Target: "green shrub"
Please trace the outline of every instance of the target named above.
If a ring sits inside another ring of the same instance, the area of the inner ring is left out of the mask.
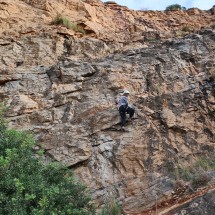
[[[181,179],[192,183],[193,188],[198,188],[198,187],[207,185],[207,183],[211,180],[211,176],[209,174],[210,171],[214,171],[215,169],[215,155],[213,154],[209,155],[211,156],[206,157],[202,156],[197,159],[196,162],[189,166],[185,167],[182,165],[179,166],[181,167],[176,168],[175,173],[175,179],[177,180]]]
[[[210,159],[202,156],[198,158],[195,164],[196,169],[202,169],[204,171],[208,171],[212,168],[210,168],[210,163],[211,159]]]
[[[209,165],[210,169],[215,170],[215,155],[211,155],[209,159]]]
[[[75,23],[72,24],[68,19],[61,14],[57,14],[57,15],[54,19],[51,24],[57,25],[61,25],[64,26],[69,29],[73,30],[77,32],[79,32],[83,34],[85,34],[85,32],[83,28],[79,26]]]
[[[194,173],[191,167],[189,167],[185,168],[187,167],[182,168],[182,167],[178,169],[179,177],[180,178],[187,181],[191,181],[194,177]]]
[[[26,132],[21,132],[14,130],[10,130],[4,125],[2,126],[2,120],[0,120],[0,213],[6,215],[85,215],[91,215],[95,214],[88,192],[84,186],[74,180],[73,173],[60,163],[55,162],[51,162],[47,164],[44,164],[42,154],[41,152],[36,154],[32,149],[36,144],[32,135]],[[2,108],[0,108],[0,119],[2,118]]]
[[[113,196],[112,196],[108,198],[105,204],[100,213],[100,215],[119,215],[121,212],[121,208],[120,206]]]
[[[72,25],[71,29],[77,32],[79,32],[83,34],[85,34],[86,33],[84,29],[82,27],[78,26],[79,25],[75,23],[73,24]]]
[[[176,4],[172,4],[174,5],[168,5],[170,6],[166,7],[166,11],[179,10],[186,10],[186,8],[181,6],[182,5]]]
[[[52,22],[52,24],[58,25],[62,25],[69,29],[71,28],[71,24],[69,20],[65,17],[64,18],[61,14],[57,14],[57,15]]]
[[[0,103],[0,132],[3,128],[3,130],[6,128],[6,124],[4,118],[4,114],[6,110],[5,105],[4,107],[3,103]]]
[[[206,186],[211,179],[211,177],[209,175],[205,174],[198,174],[200,175],[195,175],[197,176],[193,178],[192,182],[192,186],[194,189],[204,186]]]

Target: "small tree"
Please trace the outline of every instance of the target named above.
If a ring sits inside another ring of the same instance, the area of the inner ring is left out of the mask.
[[[32,135],[27,133],[8,129],[4,122],[2,111],[2,105],[0,108],[0,214],[9,215],[95,215],[87,189],[82,184],[75,181],[72,172],[67,169],[64,165],[55,162],[51,162],[48,164],[44,164],[42,157],[42,153],[37,154],[31,149],[36,145]]]
[[[172,5],[168,5],[170,6],[166,7],[166,11],[179,10],[186,10],[186,7],[182,7],[182,6],[178,4],[174,4]]]

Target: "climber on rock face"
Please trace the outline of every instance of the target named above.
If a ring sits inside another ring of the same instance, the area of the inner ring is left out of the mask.
[[[124,90],[123,95],[120,97],[118,105],[119,107],[119,111],[121,118],[121,130],[125,130],[126,118],[126,113],[128,113],[129,114],[129,118],[132,119],[134,115],[134,108],[130,107],[128,103],[129,90],[128,92],[128,90]]]

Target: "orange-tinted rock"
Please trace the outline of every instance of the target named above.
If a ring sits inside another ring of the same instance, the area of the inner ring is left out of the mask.
[[[91,188],[93,198],[100,207],[108,193],[114,193],[126,212],[140,212],[154,206],[156,201],[163,202],[174,197],[173,186],[170,176],[181,163],[187,164],[193,162],[199,154],[207,154],[214,150],[214,92],[214,32],[210,29],[199,31],[195,34],[180,31],[189,24],[190,30],[207,26],[215,20],[210,11],[197,10],[164,12],[158,11],[135,11],[113,3],[103,3],[98,0],[50,0],[20,1],[2,0],[0,18],[0,54],[1,58],[0,79],[0,101],[6,101],[8,108],[9,127],[34,131],[39,143],[54,159],[63,162],[74,170],[79,178]],[[130,102],[135,106],[137,119],[126,124],[127,132],[120,132],[120,116],[115,102],[124,88],[130,91]],[[84,30],[85,34],[76,28],[68,29],[64,26],[51,24],[58,13],[63,14],[71,23],[75,23]],[[180,190],[182,196],[187,188]],[[182,33],[187,33],[184,38]],[[179,36],[173,40],[173,36]]]

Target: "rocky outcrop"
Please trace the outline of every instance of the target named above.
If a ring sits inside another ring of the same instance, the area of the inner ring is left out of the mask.
[[[28,35],[47,35],[49,38],[57,33],[71,36],[71,35],[75,34],[82,37],[88,36],[101,39],[104,41],[113,41],[121,43],[125,45],[136,42],[139,46],[143,41],[156,40],[162,38],[179,37],[190,32],[197,31],[203,28],[213,26],[215,21],[214,16],[214,7],[210,10],[206,11],[202,11],[196,8],[189,9],[185,11],[170,11],[166,12],[160,11],[134,11],[112,2],[103,3],[99,0],[85,1],[87,0],[12,0],[1,0],[0,5],[1,15],[0,13],[1,27],[0,33],[4,35],[5,38],[11,39],[11,37],[18,38]],[[60,27],[53,26],[51,24],[57,14],[63,14],[71,23],[75,23],[84,28],[86,35],[82,35],[69,29],[65,34],[65,30]]]
[[[173,172],[179,161],[189,162],[199,153],[206,154],[214,150],[214,138],[213,134],[214,126],[214,50],[213,46],[215,37],[213,32],[202,32],[202,34],[189,36],[185,38],[168,41],[153,47],[133,50],[115,54],[99,60],[82,61],[67,59],[61,60],[53,66],[32,66],[24,70],[21,65],[12,70],[5,71],[1,79],[1,98],[5,98],[9,109],[7,115],[10,120],[10,127],[35,131],[39,144],[51,157],[66,164],[74,169],[76,173],[90,188],[95,199],[101,204],[105,195],[109,192],[115,192],[125,211],[141,211],[153,206],[155,202],[155,194],[160,201],[170,198],[173,188],[168,177],[168,171]],[[131,93],[130,99],[136,108],[138,119],[126,126],[131,131],[125,134],[116,130],[119,126],[119,116],[115,103],[115,98],[123,88],[129,89]]]
[[[190,214],[194,214],[197,215],[206,214],[210,215],[214,213],[215,209],[215,192],[214,190],[209,192],[204,195],[194,199],[192,202],[187,203],[180,207],[169,212],[168,214],[171,215]]]
[[[211,23],[213,18],[209,11],[194,10],[169,12],[133,11],[115,4],[104,4],[99,1],[44,1],[13,1],[1,0],[1,23],[5,26],[1,30],[0,50],[2,65],[0,69],[0,100],[5,102],[8,108],[7,115],[10,127],[33,131],[38,141],[38,148],[45,149],[47,156],[62,162],[75,171],[77,177],[89,186],[94,199],[99,207],[103,204],[107,195],[112,193],[122,205],[125,213],[140,212],[148,209],[159,203],[167,201],[174,196],[174,184],[171,177],[178,165],[191,163],[200,155],[210,155],[214,150],[214,115],[215,101],[214,97],[215,33],[211,30],[204,30],[180,38],[170,39],[161,39],[174,35],[172,29],[177,31],[183,19],[189,20],[200,15],[199,28],[203,25]],[[119,114],[115,102],[121,91],[126,88],[131,92],[130,101],[135,107],[137,119],[127,123],[128,132],[119,132],[120,124]],[[89,34],[82,35],[62,27],[50,26],[51,18],[58,12],[63,13],[72,21],[84,24],[94,31]],[[115,18],[125,16],[127,25],[120,24]],[[171,16],[175,18],[170,22],[178,25],[166,25]],[[125,32],[134,32],[135,37],[124,38],[131,34]],[[191,25],[197,26],[194,20]],[[141,37],[136,37],[139,31]]]

